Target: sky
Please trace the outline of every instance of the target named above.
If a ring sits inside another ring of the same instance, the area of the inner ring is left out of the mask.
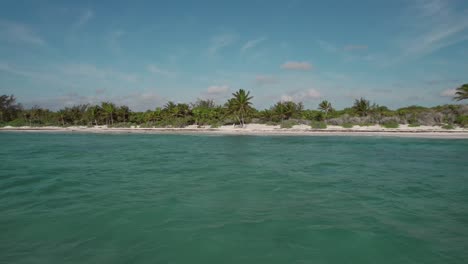
[[[85,103],[96,103],[109,100],[121,105],[125,104],[137,111],[161,107],[168,101],[189,103],[199,99],[212,99],[221,104],[235,91],[241,88],[252,92],[254,106],[260,109],[268,108],[278,101],[294,100],[314,109],[321,100],[328,100],[337,108],[350,107],[355,99],[364,97],[378,104],[395,108],[411,105],[431,106],[453,102],[452,98],[455,88],[468,81],[468,1],[464,0],[335,0],[319,1],[297,0],[252,0],[225,1],[221,0],[121,1],[52,1],[0,0],[0,94],[14,94],[24,106],[36,105],[53,109]]]

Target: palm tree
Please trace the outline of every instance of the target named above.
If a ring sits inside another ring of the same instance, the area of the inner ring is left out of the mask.
[[[463,85],[457,88],[456,91],[455,95],[454,100],[461,101],[461,100],[468,99],[468,84],[463,84]]]
[[[110,119],[110,124],[113,125],[113,116],[116,110],[116,108],[114,104],[110,102],[102,102],[101,106],[104,111],[106,115],[106,119],[108,124]]]
[[[361,116],[367,116],[371,110],[370,101],[366,100],[366,99],[361,97],[360,99],[356,99],[354,104],[353,107],[353,108],[358,115]]]
[[[329,112],[333,111],[333,109],[331,103],[326,100],[322,101],[319,105],[319,110],[323,112],[325,116],[325,121],[327,118],[327,116]]]
[[[245,118],[252,110],[252,106],[251,108],[252,103],[249,101],[254,97],[250,96],[250,92],[246,92],[245,90],[241,89],[240,90],[232,94],[234,96],[228,102],[228,107],[229,111],[237,117],[242,127],[244,127],[245,123]]]

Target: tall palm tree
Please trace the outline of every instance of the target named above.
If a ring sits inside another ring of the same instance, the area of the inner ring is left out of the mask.
[[[463,84],[463,85],[457,88],[456,91],[455,95],[454,100],[461,101],[461,100],[468,99],[468,84]]]
[[[330,102],[326,100],[322,101],[319,105],[319,110],[323,112],[325,117],[325,121],[327,118],[327,116],[329,112],[333,111],[333,110],[332,106]]]
[[[360,99],[356,99],[354,104],[353,107],[353,108],[359,116],[367,116],[369,113],[371,109],[370,101],[366,100],[366,99],[361,97]]]
[[[108,124],[110,119],[110,124],[113,125],[113,116],[116,110],[116,108],[114,104],[110,102],[102,102],[101,106],[104,111],[106,115],[107,122]]]
[[[244,127],[245,123],[245,118],[252,110],[252,106],[251,108],[252,103],[250,101],[253,97],[254,96],[250,96],[250,92],[246,92],[245,90],[241,89],[240,90],[232,94],[234,96],[228,102],[228,107],[230,112],[235,115],[239,120],[242,127]]]

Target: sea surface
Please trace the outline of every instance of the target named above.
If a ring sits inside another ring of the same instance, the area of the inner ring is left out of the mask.
[[[375,137],[225,136],[114,134],[21,133],[1,132],[0,137],[0,263],[240,263],[399,263],[468,263],[468,140],[454,140]]]

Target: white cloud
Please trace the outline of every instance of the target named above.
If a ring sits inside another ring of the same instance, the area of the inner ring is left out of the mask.
[[[268,75],[257,75],[255,78],[255,83],[258,85],[262,85],[273,84],[278,83],[278,81],[274,76]]]
[[[161,68],[155,65],[148,65],[147,70],[151,73],[161,75],[168,77],[172,77],[175,76],[175,73]]]
[[[121,81],[129,83],[133,83],[137,81],[138,77],[136,74],[117,71],[112,69],[100,68],[94,65],[90,64],[70,64],[66,65],[59,66],[59,71],[66,76],[71,77],[79,77],[78,79],[94,81],[99,82],[106,82]]]
[[[212,38],[211,41],[210,48],[209,46],[208,53],[211,55],[215,55],[221,50],[226,47],[231,45],[237,40],[237,36],[233,34],[222,34],[224,35],[219,35]]]
[[[94,12],[92,10],[88,9],[81,14],[76,22],[75,21],[74,28],[79,28],[83,26],[89,22],[94,16]]]
[[[31,45],[42,46],[46,45],[46,42],[36,33],[27,26],[22,24],[17,23],[8,21],[0,21],[0,39],[3,39],[4,41],[29,44]]]
[[[456,92],[456,89],[447,89],[443,91],[440,94],[440,96],[445,97],[454,97]]]
[[[223,86],[211,86],[207,88],[206,94],[213,95],[223,95],[229,92],[229,86],[225,85],[221,85]]]
[[[284,101],[289,101],[300,102],[314,100],[321,98],[321,93],[315,89],[310,88],[312,89],[304,90],[295,90],[281,96],[281,100]]]
[[[281,67],[283,69],[290,70],[294,70],[307,71],[312,69],[312,65],[308,62],[292,61],[287,61],[289,62],[285,62]]]
[[[259,38],[247,41],[242,47],[241,50],[241,52],[244,52],[250,49],[254,48],[258,45],[266,40],[266,38],[264,37],[260,37],[262,38]]]
[[[155,108],[162,105],[166,100],[165,98],[151,91],[141,91],[119,96],[106,96],[103,94],[98,94],[91,96],[83,96],[76,92],[70,92],[64,95],[53,98],[39,98],[25,102],[25,107],[31,107],[36,105],[53,110],[57,110],[65,107],[69,107],[82,104],[99,104],[105,101],[111,101],[118,105],[125,105],[134,111],[144,111]]]
[[[329,42],[322,40],[318,40],[317,43],[319,46],[319,47],[328,52],[334,53],[335,52],[339,51],[339,49],[333,44]]]
[[[456,6],[456,2],[441,0],[420,0],[411,2],[415,4],[409,7],[408,13],[403,22],[409,29],[405,34],[399,37],[398,42],[402,52],[402,56],[396,59],[400,60],[409,57],[419,57],[427,55],[452,45],[468,40],[468,14],[464,11]]]

